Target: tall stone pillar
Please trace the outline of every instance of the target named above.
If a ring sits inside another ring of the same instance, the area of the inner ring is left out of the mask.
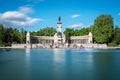
[[[62,29],[61,17],[58,18],[57,28],[57,32],[62,32],[61,27]]]
[[[93,36],[91,32],[89,32],[88,37],[88,43],[93,43]]]
[[[26,48],[31,48],[31,44],[30,37],[30,32],[27,32],[26,37]]]
[[[26,44],[30,44],[30,34],[31,33],[27,32],[26,37]]]

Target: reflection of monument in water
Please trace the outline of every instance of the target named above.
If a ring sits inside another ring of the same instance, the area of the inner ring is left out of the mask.
[[[57,62],[62,62],[65,58],[64,59],[65,55],[65,50],[63,49],[53,49],[54,57],[54,61]]]

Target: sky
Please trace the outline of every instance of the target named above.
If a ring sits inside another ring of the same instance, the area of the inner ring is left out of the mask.
[[[94,24],[94,20],[99,16],[102,14],[109,14],[113,17],[114,25],[115,26],[120,26],[120,0],[0,0],[0,24],[2,24],[6,27],[11,27],[16,28],[20,30],[22,28],[28,31],[37,31],[40,29],[48,27],[52,27],[57,28],[58,17],[60,16],[61,18],[62,26],[62,30],[63,32],[66,28],[70,28],[79,29],[86,27],[89,27]]]

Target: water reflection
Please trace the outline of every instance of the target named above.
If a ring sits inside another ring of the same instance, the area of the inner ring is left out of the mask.
[[[30,49],[28,48],[26,48],[26,55],[25,53],[26,57],[26,59],[27,65],[30,61]]]
[[[25,51],[26,53],[25,52],[26,58],[26,70],[25,68],[26,72],[25,70],[26,78],[29,79],[30,79],[30,49],[28,48],[27,47]]]
[[[54,68],[53,72],[54,76],[54,80],[63,80],[63,79],[65,75],[65,70],[64,72],[65,69],[64,64],[65,66],[64,62],[65,64],[65,49],[55,49],[53,50],[54,52]]]
[[[93,62],[93,56],[94,58],[93,51],[95,50],[90,49],[86,49],[85,52],[87,53],[86,58],[87,56],[86,60],[90,63],[93,64],[94,60]]]
[[[56,62],[60,62],[64,60],[64,58],[65,50],[63,49],[55,49],[53,50],[54,54],[54,61]]]
[[[26,55],[29,55],[30,53],[30,49],[28,48],[26,48]]]
[[[25,53],[26,57],[26,63],[29,64],[30,62],[30,49],[28,48],[26,48],[26,55]]]

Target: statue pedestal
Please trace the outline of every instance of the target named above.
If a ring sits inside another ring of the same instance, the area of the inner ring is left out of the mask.
[[[26,48],[32,48],[32,44],[26,44]]]

